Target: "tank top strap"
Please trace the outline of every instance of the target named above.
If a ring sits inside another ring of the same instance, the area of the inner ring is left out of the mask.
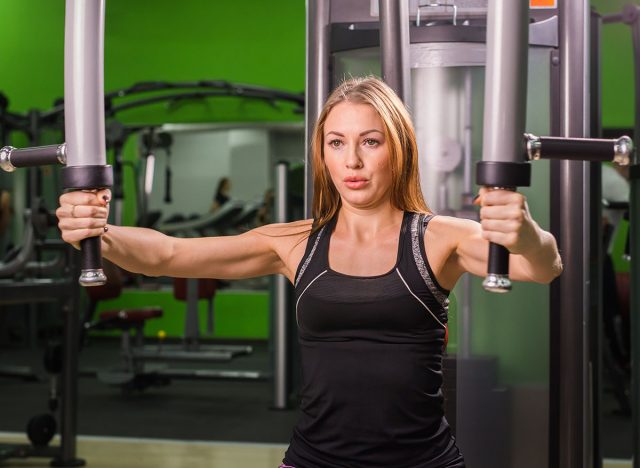
[[[449,292],[439,285],[432,270],[427,257],[425,249],[425,234],[428,224],[435,216],[434,214],[414,213],[411,222],[411,235],[410,237],[412,256],[416,266],[424,282],[431,293],[443,308],[447,309],[449,302],[448,298]]]
[[[326,256],[323,251],[327,245],[327,240],[332,228],[333,219],[331,220],[318,230],[309,236],[303,257],[298,267],[295,278],[294,287],[298,286],[303,276],[310,266],[312,259],[314,259],[314,266],[318,266],[322,267],[325,265],[316,265],[323,260]],[[315,219],[312,226],[312,230],[316,225]]]

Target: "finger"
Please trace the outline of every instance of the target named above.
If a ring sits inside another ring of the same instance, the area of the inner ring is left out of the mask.
[[[66,192],[60,196],[59,201],[60,205],[66,204],[71,205],[89,205],[104,206],[105,204],[104,200],[98,197],[97,193],[90,191],[80,191],[76,190],[74,191]]]
[[[76,245],[81,241],[87,238],[96,237],[103,235],[105,231],[103,227],[99,228],[91,228],[81,229],[69,231],[63,231],[61,236],[64,241],[68,243]]]
[[[494,189],[496,190],[491,190],[482,196],[483,202],[483,206],[501,205],[514,203],[515,204],[524,205],[525,199],[524,195],[518,192],[510,191],[512,190]]]
[[[507,233],[492,231],[488,231],[482,230],[482,237],[490,242],[501,245],[507,248],[509,248],[515,245],[517,241],[517,235],[513,233]]]
[[[77,231],[87,229],[94,229],[103,228],[107,225],[107,220],[103,218],[75,218],[67,217],[61,219],[58,223],[59,229],[64,232],[67,231]]]
[[[474,205],[481,206],[482,204],[483,196],[490,190],[485,187],[480,187],[478,195],[475,196],[472,202]]]
[[[517,233],[519,230],[522,224],[516,221],[510,220],[482,220],[481,223],[482,229],[485,231],[490,231],[504,233]]]
[[[103,190],[99,190],[96,194],[98,199],[104,204],[108,204],[110,201],[112,197],[111,191],[108,189],[101,189]]]
[[[501,205],[497,206],[483,206],[480,210],[480,217],[483,221],[485,219],[508,220],[522,221],[524,214],[523,209],[516,205]]]
[[[108,210],[106,207],[90,205],[77,205],[70,208],[69,214],[74,218],[107,218],[108,214]]]

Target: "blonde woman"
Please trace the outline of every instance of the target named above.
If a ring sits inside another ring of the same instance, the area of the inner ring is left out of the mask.
[[[313,219],[263,226],[238,236],[194,239],[172,238],[148,229],[107,226],[109,192],[90,193],[78,192],[62,194],[57,212],[63,239],[77,246],[82,238],[101,235],[104,257],[128,270],[153,276],[202,277],[233,279],[282,273],[294,284],[303,380],[300,393],[302,416],[295,428],[282,467],[309,468],[350,467],[395,467],[430,468],[461,467],[465,465],[443,413],[442,384],[442,353],[446,343],[448,294],[463,273],[485,275],[489,240],[511,250],[510,275],[515,280],[549,283],[563,270],[554,237],[540,228],[529,214],[524,195],[515,192],[482,190],[479,198],[481,223],[431,214],[419,187],[417,147],[412,123],[400,99],[381,80],[371,77],[347,80],[331,94],[317,122],[312,141],[314,177]]]

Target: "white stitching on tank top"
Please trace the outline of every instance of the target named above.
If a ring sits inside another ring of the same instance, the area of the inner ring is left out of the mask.
[[[324,270],[319,274],[311,281],[310,282],[302,292],[298,298],[296,302],[295,312],[296,314],[296,323],[299,328],[298,313],[298,305],[302,297],[309,287],[319,278],[329,270]]]
[[[415,263],[425,283],[438,302],[446,309],[448,308],[449,301],[445,294],[440,291],[433,281],[426,266],[420,250],[418,223],[421,217],[420,213],[415,213],[413,217],[411,226],[412,248]]]
[[[297,287],[301,279],[313,256],[318,245],[320,239],[324,230],[325,230],[326,224],[319,231],[312,249],[309,254],[305,261],[295,282],[294,287]]]
[[[441,327],[446,329],[446,325],[443,324],[431,310],[410,288],[408,284],[406,282],[398,269],[396,267],[396,271],[401,280],[404,284],[409,292],[432,316]]]

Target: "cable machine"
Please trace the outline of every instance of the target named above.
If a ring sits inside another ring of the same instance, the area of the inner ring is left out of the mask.
[[[381,76],[401,96],[412,112],[420,151],[421,180],[426,199],[436,213],[474,217],[470,204],[474,175],[477,185],[510,188],[532,186],[524,191],[537,220],[556,235],[565,266],[564,273],[550,287],[518,283],[508,295],[487,294],[483,289],[499,292],[511,290],[505,253],[501,260],[491,256],[487,281],[466,278],[455,290],[457,331],[456,345],[445,359],[445,410],[470,467],[601,467],[598,431],[599,333],[601,304],[598,295],[601,257],[598,226],[600,218],[599,161],[629,164],[633,146],[628,136],[611,140],[591,139],[592,106],[596,108],[598,84],[590,65],[597,63],[598,16],[592,14],[587,0],[545,1],[545,8],[534,8],[539,2],[500,0],[457,0],[444,2],[372,0],[334,1],[307,0],[307,137],[328,93],[344,76],[370,74]],[[306,181],[307,211],[312,198],[311,163],[307,156]],[[552,161],[527,164],[537,158]]]

